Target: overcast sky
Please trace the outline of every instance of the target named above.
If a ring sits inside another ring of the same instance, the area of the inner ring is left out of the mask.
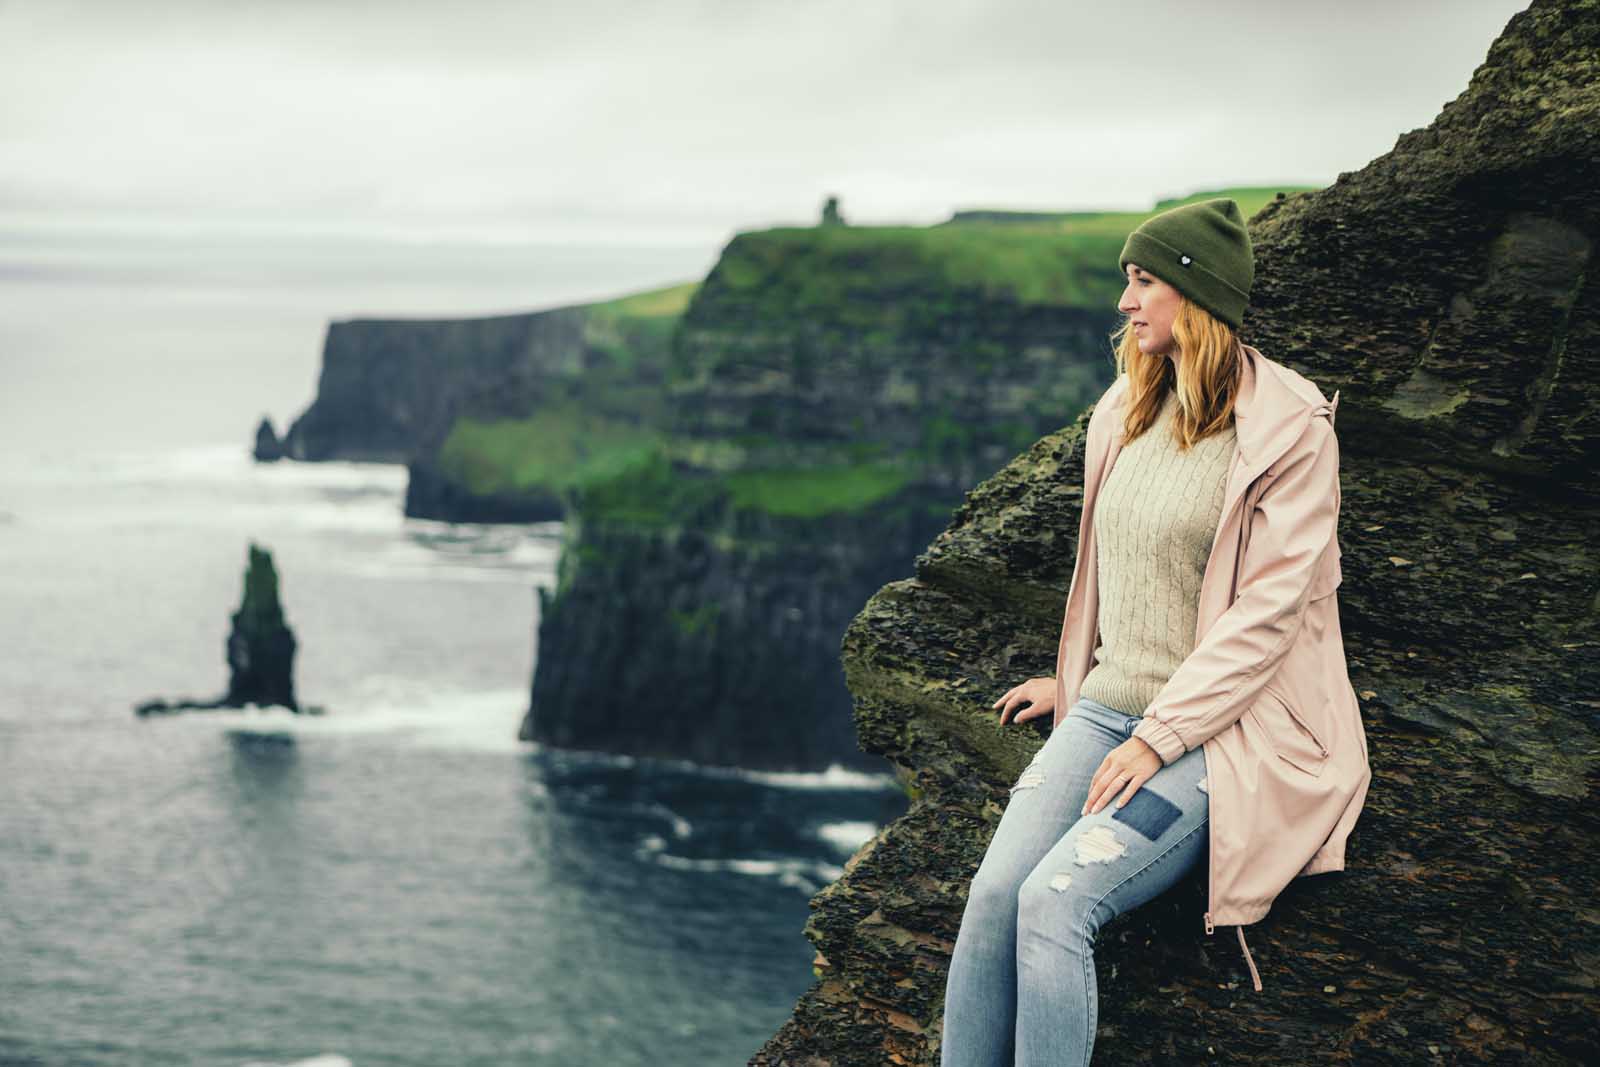
[[[1146,208],[1155,199],[1228,184],[1326,183],[1386,152],[1402,132],[1425,125],[1459,92],[1520,3],[1500,0],[1346,0],[1340,3],[1017,0],[614,0],[420,3],[302,0],[0,0],[0,223],[524,240],[715,242],[739,229],[814,221],[827,194],[838,194],[847,221],[929,223],[962,208]]]

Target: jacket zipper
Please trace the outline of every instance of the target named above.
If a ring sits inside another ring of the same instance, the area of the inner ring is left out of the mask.
[[[1214,837],[1215,820],[1208,817],[1208,909],[1203,914],[1204,930],[1207,935],[1214,934],[1215,924],[1209,906],[1215,898],[1215,881],[1214,858],[1216,850]],[[1260,991],[1261,983],[1243,937],[1242,928],[1236,927],[1240,942],[1251,971],[1255,988]],[[1287,700],[1282,702],[1296,722],[1300,724],[1318,745],[1324,756],[1329,754],[1325,745],[1288,706]],[[1335,400],[1318,408],[1318,412],[1325,411],[1331,416],[1336,409],[1337,393]],[[1248,485],[1233,507],[1238,508],[1248,494]],[[1242,453],[1235,451],[1235,467],[1245,461]],[[1231,516],[1232,509],[1219,520],[1219,530]],[[1208,784],[1212,781],[1208,761],[1206,777]],[[1208,557],[1207,566],[1209,570],[1210,561]]]
[[[1205,934],[1211,935],[1214,928],[1210,908],[1215,898],[1215,870],[1214,857],[1216,852],[1214,839],[1215,821],[1210,815],[1209,808],[1211,791],[1214,781],[1210,774],[1209,754],[1202,743],[1202,757],[1206,767],[1206,781],[1208,792],[1208,817],[1207,821],[1208,833],[1207,863],[1208,869],[1208,890],[1207,909],[1204,915]]]

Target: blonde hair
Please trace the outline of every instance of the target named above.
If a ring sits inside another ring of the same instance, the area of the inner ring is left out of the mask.
[[[1176,389],[1178,409],[1172,428],[1181,453],[1196,442],[1226,429],[1232,421],[1241,345],[1233,328],[1181,294],[1173,325],[1178,370],[1169,356],[1148,354],[1140,349],[1129,318],[1110,337],[1116,355],[1117,375],[1128,374],[1129,382],[1124,418],[1126,441],[1131,442],[1153,425],[1169,392]]]

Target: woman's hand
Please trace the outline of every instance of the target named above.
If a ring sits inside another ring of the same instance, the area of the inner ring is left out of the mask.
[[[1032,678],[1011,689],[995,702],[991,707],[1000,709],[999,723],[1004,726],[1008,720],[1018,723],[1053,712],[1056,701],[1056,679],[1052,677]],[[1028,702],[1032,705],[1018,712],[1020,705]]]
[[[1117,801],[1117,807],[1123,806],[1145,782],[1164,765],[1160,755],[1141,738],[1133,737],[1109,751],[1092,779],[1087,800],[1082,813],[1087,815],[1101,810],[1119,788],[1123,791]]]

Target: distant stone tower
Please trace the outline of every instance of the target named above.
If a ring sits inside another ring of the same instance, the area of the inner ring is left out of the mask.
[[[827,199],[823,208],[820,224],[824,226],[837,225],[848,225],[840,214],[838,205],[839,201],[838,196],[830,195]]]

